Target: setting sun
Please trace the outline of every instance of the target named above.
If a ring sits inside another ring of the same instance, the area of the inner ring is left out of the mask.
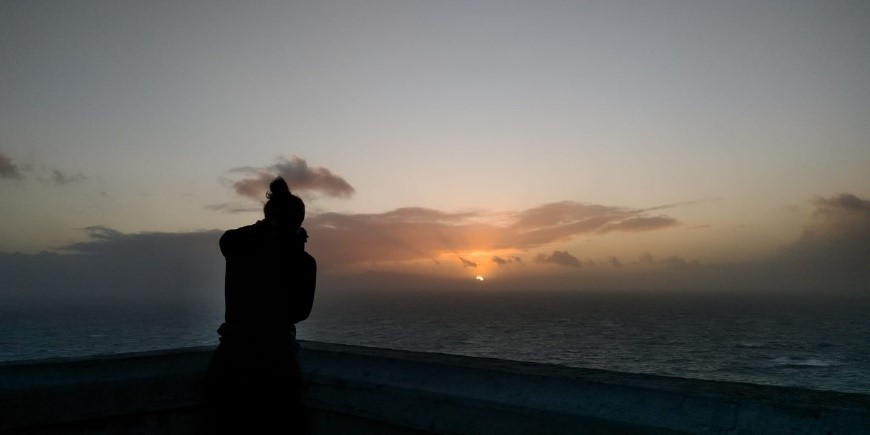
[[[476,280],[481,281],[485,280],[484,279],[484,277],[480,275],[477,275],[476,278]]]

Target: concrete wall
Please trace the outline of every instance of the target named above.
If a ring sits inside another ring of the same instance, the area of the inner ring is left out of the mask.
[[[765,386],[640,375],[499,360],[306,342],[300,358],[309,387],[306,401],[316,412],[315,426],[318,433],[442,433],[495,434],[669,432],[712,433],[870,433],[870,396]],[[202,397],[202,380],[213,348],[197,348],[88,358],[0,364],[0,432],[44,434],[67,433],[195,433],[200,423],[196,407]]]

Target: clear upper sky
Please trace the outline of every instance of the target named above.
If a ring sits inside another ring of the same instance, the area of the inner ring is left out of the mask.
[[[826,234],[866,230],[870,184],[870,1],[545,1],[187,2],[129,1],[0,2],[0,251],[34,253],[109,236],[82,229],[97,226],[123,234],[184,233],[243,225],[257,220],[261,178],[283,173],[308,203],[312,251],[338,265],[364,269],[386,264],[399,269],[453,267],[456,273],[493,274],[509,267],[514,256],[530,269],[575,270],[660,262],[719,264],[759,261],[807,241],[807,229]],[[396,252],[349,253],[329,231],[374,232]]]

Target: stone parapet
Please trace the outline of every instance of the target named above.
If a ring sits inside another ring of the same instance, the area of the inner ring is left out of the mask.
[[[451,433],[474,434],[612,433],[870,433],[870,395],[633,374],[511,361],[310,342],[303,342],[300,363],[308,386],[306,401],[314,411],[317,433]],[[6,363],[0,364],[0,433],[194,433],[201,425],[196,407],[202,400],[204,374],[214,348],[206,347],[105,356]]]

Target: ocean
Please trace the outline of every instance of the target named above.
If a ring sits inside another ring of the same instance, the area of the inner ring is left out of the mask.
[[[777,385],[870,394],[870,297],[749,297],[745,295],[629,294],[596,294],[585,292],[520,292],[442,293],[412,291],[404,292],[367,292],[363,294],[318,294],[311,317],[298,326],[298,337],[304,340],[496,358],[648,374]],[[222,307],[131,305],[111,306],[0,307],[0,362],[117,353],[218,344],[216,330],[222,319]]]

